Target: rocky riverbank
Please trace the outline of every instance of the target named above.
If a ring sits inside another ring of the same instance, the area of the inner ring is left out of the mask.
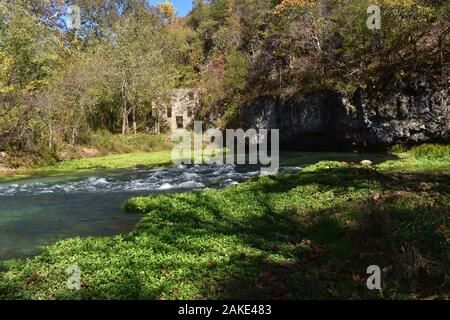
[[[448,138],[449,122],[448,89],[439,88],[425,81],[417,81],[382,94],[371,89],[358,89],[351,96],[331,91],[322,91],[286,98],[261,97],[251,104],[240,108],[240,120],[250,128],[265,129],[280,129],[280,143],[286,147],[299,148],[324,149],[367,148],[384,148],[397,144],[414,144],[433,141],[444,141]]]

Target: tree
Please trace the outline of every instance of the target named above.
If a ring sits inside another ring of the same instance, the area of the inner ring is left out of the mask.
[[[176,17],[176,12],[174,6],[168,0],[164,0],[166,1],[163,3],[159,3],[158,2],[157,7],[160,11],[162,17],[166,20],[167,24],[169,24],[173,23]]]
[[[122,19],[115,27],[115,33],[109,41],[102,49],[101,59],[109,62],[110,69],[105,70],[105,81],[111,92],[120,92],[122,108],[122,134],[127,134],[129,130],[129,117],[131,116],[133,132],[137,134],[137,113],[149,111],[151,107],[151,102],[161,99],[173,85],[176,77],[176,71],[170,58],[165,56],[161,48],[161,41],[165,41],[155,32],[155,26],[158,22],[153,15],[143,12]]]
[[[2,63],[0,79],[0,148],[12,147],[21,148],[29,146],[36,150],[40,147],[29,142],[27,138],[31,140],[36,139],[44,135],[43,131],[48,130],[48,135],[51,136],[47,126],[42,123],[46,120],[38,117],[39,121],[35,121],[40,111],[36,96],[47,87],[54,73],[56,66],[61,63],[62,46],[59,38],[46,23],[41,23],[41,13],[39,4],[34,10],[29,10],[29,3],[20,1],[16,4],[0,3],[0,59]]]

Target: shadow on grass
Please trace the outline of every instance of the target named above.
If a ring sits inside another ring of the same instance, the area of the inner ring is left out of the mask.
[[[124,205],[127,210],[146,213],[136,230],[124,238],[69,240],[49,248],[46,254],[14,268],[0,276],[0,297],[9,298],[43,297],[48,298],[120,299],[271,299],[388,298],[423,297],[436,294],[443,298],[449,295],[448,242],[445,237],[448,232],[449,193],[448,176],[428,174],[397,175],[380,173],[372,169],[356,167],[336,167],[326,165],[309,172],[261,178],[226,190],[155,196],[131,199]],[[49,271],[75,259],[84,272],[83,290],[73,293],[64,288],[64,274],[55,275]],[[365,284],[367,267],[373,263],[383,268],[383,292],[369,292]]]
[[[217,237],[237,237],[246,250],[230,254],[226,263],[214,265],[215,271],[206,272],[204,282],[220,283],[220,290],[203,292],[201,296],[237,299],[297,299],[379,297],[377,293],[369,292],[365,285],[365,269],[375,263],[390,272],[389,290],[398,290],[405,295],[415,291],[414,285],[420,278],[422,294],[435,292],[448,274],[446,268],[446,241],[439,229],[445,224],[445,202],[437,204],[430,199],[448,193],[448,177],[436,175],[415,174],[404,177],[386,176],[371,169],[339,168],[287,176],[281,175],[250,184],[247,190],[223,191],[233,203],[253,203],[245,213],[234,215],[215,194],[203,193],[192,194],[187,197],[175,196],[183,204],[175,204],[165,201],[163,211],[171,213],[161,219],[172,222],[165,226],[167,237],[163,241],[171,241],[171,235],[188,235],[194,238],[201,238],[210,235]],[[316,207],[307,204],[331,191],[336,201],[324,202]],[[284,195],[299,191],[300,200],[279,208],[278,203],[286,203]],[[200,249],[197,245],[184,244],[182,250],[193,254]],[[404,261],[416,250],[420,252],[410,262],[417,265],[413,267]],[[316,185],[317,191],[307,189],[304,195],[306,200],[301,202],[302,188]],[[406,243],[413,244],[409,252],[402,252]],[[403,281],[408,268],[413,268],[411,276]],[[149,207],[150,215],[158,213],[157,207]],[[430,260],[430,265],[420,265],[420,259]],[[138,232],[148,230],[144,220]],[[411,230],[403,229],[405,225],[414,226]],[[421,271],[429,274],[424,278],[420,276]],[[239,191],[246,195],[242,200]],[[204,212],[210,213],[206,220]]]
[[[378,164],[386,161],[397,160],[400,158],[397,155],[388,153],[372,152],[303,152],[280,152],[280,166],[307,165],[317,163],[321,161],[336,161],[354,163],[359,163],[364,160],[371,160],[374,164]]]

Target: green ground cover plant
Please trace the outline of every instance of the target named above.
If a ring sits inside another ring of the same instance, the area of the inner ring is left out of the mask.
[[[429,170],[428,153],[410,151],[415,167],[408,167],[412,160],[397,159],[399,170],[385,162],[371,167],[337,161],[323,161],[305,168],[298,173],[256,178],[240,185],[223,190],[157,195],[129,199],[123,206],[131,214],[141,214],[143,218],[131,234],[112,237],[66,239],[46,248],[40,256],[30,259],[5,263],[7,270],[0,274],[0,298],[7,299],[217,299],[222,298],[245,299],[412,299],[449,298],[450,287],[449,258],[450,223],[449,168],[448,146],[441,146],[445,151],[439,159],[439,170]],[[376,264],[382,269],[382,291],[369,291],[366,286],[366,267]],[[78,291],[68,290],[66,268],[75,262],[81,268],[82,288]],[[415,150],[435,150],[423,146]]]

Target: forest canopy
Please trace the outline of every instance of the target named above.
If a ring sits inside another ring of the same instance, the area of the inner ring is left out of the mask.
[[[0,2],[0,151],[21,152],[57,158],[60,151],[66,147],[86,143],[93,132],[101,130],[123,134],[153,131],[152,104],[164,104],[173,88],[197,87],[201,91],[202,107],[199,116],[214,122],[217,126],[232,126],[239,105],[261,96],[287,96],[309,91],[327,89],[350,93],[360,87],[384,88],[398,85],[415,77],[424,76],[436,83],[448,84],[449,6],[447,1],[431,0],[253,0],[193,0],[193,11],[186,17],[176,17],[176,9],[167,1],[152,7],[146,0],[84,0],[76,1],[54,0],[15,0]],[[373,3],[381,7],[381,30],[367,28],[368,8]],[[69,28],[67,13],[71,5],[80,6],[81,28]]]

